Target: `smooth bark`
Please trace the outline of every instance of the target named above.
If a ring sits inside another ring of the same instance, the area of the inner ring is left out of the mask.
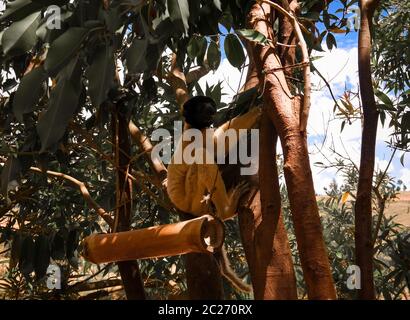
[[[361,288],[358,292],[359,299],[375,299],[375,294],[373,274],[373,250],[372,227],[372,193],[374,166],[378,118],[378,113],[374,96],[371,73],[371,69],[372,21],[374,13],[379,1],[367,1],[360,1],[361,16],[358,45],[359,76],[360,90],[363,112],[363,125],[361,151],[357,197],[355,205],[355,230],[356,264],[360,267],[361,273]]]
[[[280,59],[277,54],[276,48],[254,44],[253,51],[255,62],[260,74],[265,74],[265,81],[264,99],[268,115],[274,125],[279,136],[284,154],[284,172],[298,247],[309,299],[336,299],[336,293],[326,249],[323,239],[322,230],[315,194],[312,175],[310,167],[306,133],[300,131],[299,108],[294,108],[294,98],[291,94],[287,84]],[[266,4],[254,4],[248,16],[248,27],[252,27],[266,36],[269,36],[271,17],[271,7]],[[266,73],[265,70],[278,70]]]
[[[113,231],[126,231],[130,230],[131,216],[132,190],[132,183],[127,174],[130,163],[130,155],[131,151],[127,117],[121,109],[121,104],[119,103],[114,107],[116,108],[112,113],[112,136],[116,163],[118,167],[116,179],[116,206],[114,226]],[[139,267],[137,261],[124,261],[118,263],[118,266],[126,295],[128,300],[145,300],[145,293]]]

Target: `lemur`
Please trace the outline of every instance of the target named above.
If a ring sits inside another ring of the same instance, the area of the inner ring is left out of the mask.
[[[249,129],[255,125],[260,115],[260,111],[257,107],[244,114],[234,118],[215,129],[211,141],[212,146],[206,146],[206,132],[213,124],[216,113],[216,104],[211,98],[204,96],[197,96],[188,100],[183,106],[184,128],[183,134],[189,129],[199,129],[202,134],[204,147],[199,150],[191,150],[202,155],[203,162],[189,164],[184,161],[183,153],[185,149],[191,142],[181,138],[175,150],[168,168],[168,176],[167,191],[170,199],[179,210],[197,216],[209,214],[211,204],[214,209],[214,214],[223,221],[235,217],[239,201],[242,195],[249,191],[249,186],[245,183],[240,183],[231,190],[227,191],[217,164],[213,159],[205,158],[208,152],[207,147],[215,148],[217,141],[227,129],[234,129],[238,135],[238,129]],[[245,284],[233,271],[228,261],[226,250],[223,246],[221,251],[214,254],[220,267],[221,273],[240,291],[251,292],[251,287]],[[225,144],[225,151],[231,147]],[[178,153],[180,162],[176,161]]]

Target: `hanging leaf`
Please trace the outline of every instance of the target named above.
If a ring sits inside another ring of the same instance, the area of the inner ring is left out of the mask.
[[[167,2],[168,6],[168,10],[170,17],[171,21],[182,31],[187,32],[189,27],[188,22],[189,16],[190,14],[189,9],[189,5],[187,0],[168,0]]]
[[[231,13],[229,12],[223,12],[223,14],[221,18],[220,19],[220,24],[224,26],[228,32],[231,30],[233,23],[233,18]]]
[[[194,86],[197,93],[197,95],[199,95],[204,96],[205,94],[202,89],[198,83],[199,82],[195,82]]]
[[[9,262],[9,268],[11,269],[15,268],[18,264],[20,257],[21,250],[22,244],[22,238],[20,234],[21,233],[17,233],[13,235],[13,241],[12,241],[10,257]]]
[[[20,161],[12,156],[10,157],[9,157],[4,166],[1,173],[1,191],[4,196],[7,200],[9,203],[10,199],[8,197],[8,192],[13,189],[19,185],[21,169]]]
[[[329,50],[331,50],[334,48],[332,47],[337,47],[337,43],[335,38],[333,34],[332,33],[328,33],[326,39],[326,43]]]
[[[64,239],[60,233],[56,233],[53,238],[51,248],[51,257],[55,260],[62,260],[64,259],[66,255],[65,248],[65,243]]]
[[[36,35],[36,30],[39,24],[40,18],[40,12],[36,12],[21,20],[13,23],[10,27],[6,29],[2,37],[2,46],[4,54],[13,56],[22,54],[30,50],[35,44],[37,40]]]
[[[215,70],[219,67],[221,59],[221,53],[218,44],[213,41],[211,41],[207,51],[207,61],[209,66],[211,70]]]
[[[53,4],[56,5],[62,5],[68,2],[68,0],[15,0],[13,1],[7,1],[6,9],[2,16],[0,16],[0,23],[6,21],[14,21],[19,20],[42,8]]]
[[[47,273],[47,269],[50,263],[50,247],[49,242],[47,237],[43,235],[39,235],[41,236],[38,236],[35,242],[35,246],[34,269],[36,276],[37,280],[39,280],[43,278],[46,274]]]
[[[112,87],[114,83],[115,67],[113,47],[107,45],[104,50],[98,50],[97,53],[94,57],[93,62],[87,70],[86,75],[89,81],[88,92],[92,103],[95,107],[99,107],[106,99],[109,91]]]
[[[342,133],[345,127],[346,123],[346,121],[342,121],[340,132]]]
[[[225,52],[228,60],[231,64],[233,66],[240,69],[245,61],[245,57],[243,49],[239,39],[238,38],[235,34],[228,34],[225,39],[224,46]]]
[[[64,70],[63,75],[58,79],[57,84],[51,92],[49,102],[46,110],[39,119],[37,126],[37,130],[41,143],[41,152],[44,152],[52,147],[56,147],[57,142],[62,138],[66,130],[68,124],[77,108],[80,94],[81,94],[81,74],[78,69],[77,59],[74,59]]]
[[[78,262],[75,256],[75,252],[78,246],[79,240],[79,231],[76,229],[71,229],[69,233],[67,238],[66,249],[66,256],[71,265],[76,268]]]
[[[28,237],[25,237],[22,243],[20,258],[19,263],[19,269],[22,274],[27,277],[31,274],[30,273],[34,271],[35,246],[34,242],[31,236],[26,236]]]
[[[380,99],[386,106],[391,108],[390,110],[396,111],[393,105],[393,103],[389,97],[384,93],[378,90],[376,90],[375,94],[379,100]]]
[[[384,128],[386,117],[386,113],[384,111],[380,111],[382,112],[379,112],[380,118],[381,123]]]
[[[15,94],[13,102],[13,111],[17,119],[22,122],[24,114],[34,111],[38,102],[45,92],[44,83],[48,76],[43,67],[44,66],[39,67],[34,69],[24,76],[21,81]]]
[[[187,53],[189,58],[194,59],[199,55],[200,51],[200,46],[199,39],[197,36],[193,36],[190,40],[187,47]]]
[[[206,52],[208,43],[205,37],[202,37],[198,39],[198,49],[197,62],[199,65],[203,65],[204,59]]]
[[[213,2],[216,8],[220,11],[222,11],[221,2],[221,0],[213,0]]]
[[[145,60],[145,57],[147,53],[148,41],[147,39],[134,39],[126,54],[126,64],[129,72],[134,73],[139,73],[143,72],[146,68],[147,64]]]
[[[263,34],[256,30],[252,29],[240,29],[235,32],[248,40],[253,41],[259,43],[263,45],[267,45],[268,44],[268,40],[267,39]]]
[[[55,40],[51,45],[49,50],[44,64],[44,68],[50,76],[55,76],[59,70],[63,68],[77,52],[88,33],[90,29],[77,27],[72,27]]]

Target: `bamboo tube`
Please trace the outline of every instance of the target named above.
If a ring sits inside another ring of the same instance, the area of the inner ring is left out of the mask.
[[[205,215],[200,217],[182,222],[172,224],[156,226],[137,230],[107,234],[96,234],[86,237],[83,241],[83,250],[82,254],[85,259],[96,264],[141,259],[154,258],[184,254],[194,252],[211,253],[218,249],[222,246],[224,239],[224,226],[222,222],[209,215]]]

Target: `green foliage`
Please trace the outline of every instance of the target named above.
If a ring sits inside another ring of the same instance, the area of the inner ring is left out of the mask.
[[[195,67],[207,64],[213,70],[218,70],[223,55],[219,40],[225,37],[223,52],[231,64],[240,69],[244,67],[246,57],[239,37],[265,45],[269,42],[262,34],[245,28],[245,17],[253,1],[241,0],[201,0],[111,1],[107,9],[99,1],[35,0],[7,1],[6,11],[0,16],[0,60],[3,95],[0,99],[0,135],[1,190],[0,201],[0,244],[8,250],[4,255],[9,261],[9,266],[0,283],[5,296],[12,299],[32,298],[49,299],[55,295],[67,299],[76,299],[83,296],[90,282],[118,279],[118,269],[114,264],[98,267],[80,259],[81,240],[92,233],[107,232],[107,226],[85,202],[78,189],[65,181],[28,170],[31,166],[64,173],[85,183],[92,198],[108,212],[114,213],[116,207],[115,190],[117,167],[113,164],[111,118],[113,107],[121,102],[121,113],[134,120],[148,137],[158,126],[173,131],[173,121],[180,119],[177,103],[166,76],[170,68],[170,52],[177,52],[178,62],[185,74]],[[175,222],[178,217],[167,201],[141,151],[132,145],[130,170],[137,180],[132,200],[131,228],[141,228]],[[163,299],[186,291],[184,264],[180,256],[140,261],[140,269],[148,297]],[[323,50],[321,44],[324,39],[330,49],[336,45],[333,34],[348,31],[343,11],[339,16],[328,11],[330,1],[301,1],[301,22],[312,28],[312,36],[305,35],[310,49]],[[350,262],[351,239],[349,234],[345,247],[339,238],[350,226],[351,215],[347,205],[343,209],[327,204],[328,215],[339,222],[323,219],[337,280],[345,263]],[[211,96],[218,104],[218,121],[242,112],[257,100],[258,87],[242,92],[228,105],[222,102],[223,83],[201,89],[195,80],[189,87],[190,95],[195,92]],[[401,142],[406,140],[410,121],[407,91],[397,100],[386,100],[384,95],[379,95],[381,110],[398,113],[392,125],[406,130],[398,131]],[[407,237],[400,233],[400,238],[392,235],[381,243],[386,245],[383,255],[397,255],[389,270],[392,279],[403,278]],[[249,278],[236,222],[229,222],[228,227],[228,253],[236,272]],[[57,292],[46,288],[44,275],[49,264],[58,265],[62,271],[62,290]],[[50,5],[57,5],[62,11],[61,30],[47,28],[45,10]],[[396,280],[389,280],[384,284],[377,284],[394,298],[398,291],[391,286]],[[296,254],[295,263],[300,287],[303,292],[302,274]],[[246,298],[234,291],[227,285],[225,289],[229,298]],[[344,10],[358,1],[339,1]],[[382,230],[393,228],[391,222],[383,221]],[[348,100],[342,111],[352,116]],[[26,72],[29,62],[37,62],[33,70]],[[219,25],[227,27],[228,35],[220,33]],[[290,234],[291,247],[296,250],[296,240]],[[317,22],[323,23],[324,30],[317,30]]]
[[[21,122],[23,122],[23,115],[32,112],[36,109],[37,103],[44,94],[45,92],[44,83],[47,79],[47,75],[43,67],[41,66],[34,69],[28,73],[22,78],[19,86],[14,97],[13,106],[13,111],[17,119]]]
[[[40,12],[36,12],[19,21],[13,23],[10,27],[6,29],[3,35],[1,44],[4,54],[13,55],[17,55],[25,53],[29,50],[34,46],[36,42],[36,38],[35,33],[39,23]]]
[[[256,30],[250,29],[240,29],[235,31],[237,32],[236,33],[241,36],[248,40],[253,41],[259,43],[263,45],[267,45],[268,43],[268,39],[262,34]]]
[[[244,49],[243,48],[238,37],[234,34],[228,34],[225,39],[224,46],[225,51],[228,61],[235,67],[240,69],[245,61]]]
[[[92,63],[88,68],[86,72],[87,77],[89,82],[88,90],[92,104],[98,108],[105,99],[106,101],[109,90],[113,87],[114,83],[115,72],[114,53],[113,47],[107,45],[104,47],[99,49],[93,58]]]

